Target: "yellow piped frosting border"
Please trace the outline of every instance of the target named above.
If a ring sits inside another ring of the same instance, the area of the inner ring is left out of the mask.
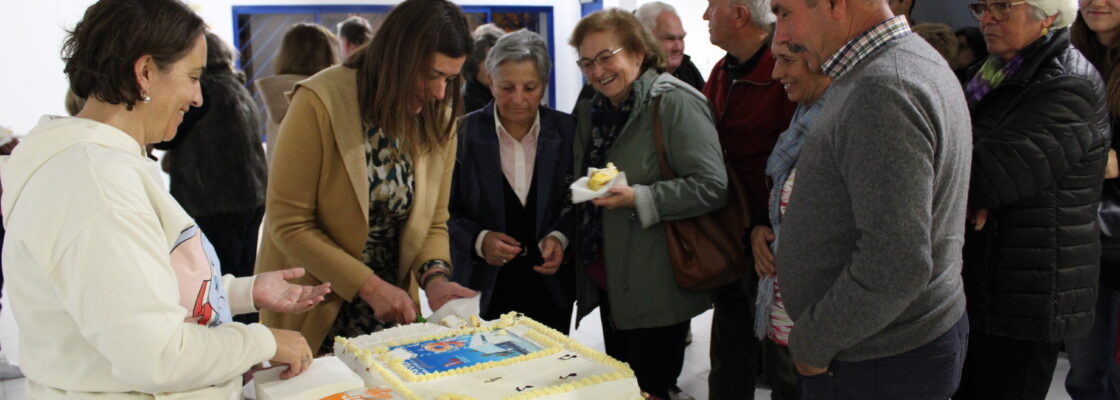
[[[504,398],[504,400],[527,400],[536,399],[548,396],[561,394],[610,381],[634,378],[633,370],[625,363],[619,361],[601,352],[594,350],[559,332],[534,320],[526,318],[521,322],[534,330],[540,332],[576,352],[582,354],[586,357],[617,370],[613,373],[597,375],[558,385],[532,389],[528,391]]]
[[[404,385],[403,381],[416,382],[469,374],[488,369],[515,364],[557,354],[566,347],[616,371],[612,373],[596,375],[566,383],[533,389],[504,398],[504,400],[531,400],[565,393],[606,382],[634,378],[633,370],[627,364],[614,359],[603,353],[590,348],[567,336],[530,318],[518,316],[515,311],[501,316],[498,321],[488,326],[478,326],[477,320],[472,320],[471,326],[442,333],[401,340],[393,340],[367,350],[359,347],[343,337],[336,337],[335,341],[371,370],[381,376],[388,385],[408,400],[422,400]],[[523,334],[526,338],[541,346],[543,350],[503,360],[493,361],[426,375],[417,375],[403,366],[403,360],[390,356],[388,348],[393,347],[437,340],[463,335],[504,330],[520,323],[529,329]],[[373,359],[375,358],[388,365],[388,369]]]

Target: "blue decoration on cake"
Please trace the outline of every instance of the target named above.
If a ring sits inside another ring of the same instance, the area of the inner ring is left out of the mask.
[[[447,371],[493,361],[499,361],[539,351],[541,347],[521,337],[509,332],[496,332],[492,331],[451,337],[435,340],[390,347],[390,354],[403,360],[402,365],[417,376]]]

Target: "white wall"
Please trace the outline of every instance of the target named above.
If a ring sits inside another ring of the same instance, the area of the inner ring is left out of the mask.
[[[42,114],[65,115],[64,97],[68,84],[62,71],[64,66],[60,58],[61,44],[65,37],[65,30],[73,27],[93,0],[0,0],[0,54],[6,54],[5,62],[0,63],[0,88],[4,93],[0,98],[0,125],[12,127],[17,134],[23,134],[32,128]],[[560,109],[567,110],[573,106],[582,80],[575,62],[577,58],[574,51],[567,44],[568,37],[580,17],[580,6],[578,0],[455,0],[459,5],[520,5],[553,7],[557,74],[557,102]],[[400,3],[394,0],[185,0],[201,15],[217,34],[232,42],[232,5],[382,4],[389,5]]]
[[[0,64],[0,87],[5,92],[0,98],[0,125],[10,126],[19,134],[27,132],[42,114],[65,114],[63,100],[67,85],[59,53],[66,29],[72,28],[93,0],[0,0],[0,54],[6,54],[6,62]],[[460,5],[515,5],[552,6],[554,10],[554,36],[557,72],[557,101],[559,110],[571,110],[583,79],[574,65],[577,56],[567,44],[568,36],[580,18],[580,8],[578,0],[455,0]],[[702,0],[663,0],[677,8],[687,33],[686,50],[705,77],[725,52],[709,42],[707,22],[702,19],[707,2]],[[232,42],[232,5],[368,4],[397,4],[397,0],[187,0],[218,34]],[[971,0],[919,0],[916,13],[919,20],[947,22],[956,27],[968,22],[964,4]],[[619,7],[629,10],[652,0],[604,0],[604,7]]]
[[[710,43],[708,27],[708,22],[702,18],[707,6],[707,1],[697,0],[660,0],[671,5],[676,9],[686,33],[685,42],[685,53],[689,55],[704,77],[707,78],[713,66],[726,55],[725,51]],[[654,1],[652,0],[638,0],[637,6]]]
[[[0,65],[0,90],[4,91],[0,99],[0,125],[10,126],[19,134],[24,134],[36,123],[40,115],[47,114],[65,115],[64,98],[68,85],[62,72],[63,64],[60,58],[61,44],[65,36],[64,29],[72,29],[92,0],[34,0],[30,1],[14,0],[2,0],[0,4],[0,38],[0,53],[5,55],[4,60]]]

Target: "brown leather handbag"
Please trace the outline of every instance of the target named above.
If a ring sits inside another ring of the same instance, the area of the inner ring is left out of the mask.
[[[744,188],[732,169],[724,161],[728,180],[728,196],[726,205],[720,209],[695,217],[665,222],[668,249],[675,280],[680,287],[687,290],[709,290],[731,283],[750,272],[754,260],[748,255],[743,238],[750,226],[750,215]],[[660,97],[656,97],[653,104],[654,132],[660,167],[660,176],[662,181],[677,178],[669,167],[660,117]]]

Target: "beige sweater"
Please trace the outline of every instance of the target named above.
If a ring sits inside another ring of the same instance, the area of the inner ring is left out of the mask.
[[[231,314],[252,311],[252,278],[221,277],[213,254],[190,218],[166,191],[156,163],[147,159],[141,145],[118,129],[85,118],[44,119],[11,156],[2,158],[3,181],[6,189],[2,202],[7,231],[3,260],[12,311],[18,325],[29,399],[99,398],[110,399],[159,398],[225,399],[240,397],[241,374],[255,364],[272,358],[277,348],[270,331],[262,325],[228,322]]]

